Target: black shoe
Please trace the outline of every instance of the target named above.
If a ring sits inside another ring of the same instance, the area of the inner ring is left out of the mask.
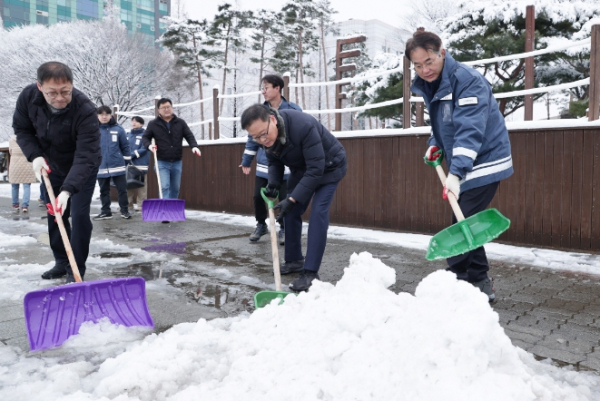
[[[249,238],[250,241],[255,242],[259,240],[262,236],[268,234],[268,232],[267,225],[263,223],[258,223],[255,230],[251,235]]]
[[[41,275],[42,279],[54,279],[63,277],[67,274],[66,267],[65,265],[59,265],[57,264],[51,269],[45,272]]]
[[[74,275],[67,273],[66,282],[66,284],[72,283],[76,283],[76,281]],[[82,283],[84,281],[83,276],[81,276]]]
[[[299,261],[294,261],[290,262],[286,261],[280,268],[280,273],[281,275],[285,275],[293,273],[302,272],[304,269],[304,260],[297,260]]]
[[[281,228],[278,234],[278,239],[279,245],[282,245],[282,247],[285,243],[285,230]]]
[[[495,300],[495,293],[493,285],[493,279],[487,278],[478,282],[474,282],[471,284],[480,289],[480,291],[487,295],[488,297],[488,302],[492,304]]]
[[[112,213],[108,213],[102,212],[101,213],[94,217],[93,220],[99,220],[112,219]]]
[[[314,271],[307,270],[303,270],[300,276],[289,285],[289,288],[296,292],[308,290],[311,286],[314,279],[320,280],[318,273]]]
[[[121,214],[121,217],[125,219],[131,219],[132,217],[132,215],[128,212],[126,212]]]
[[[168,224],[171,222],[169,221],[162,221],[162,224]]]

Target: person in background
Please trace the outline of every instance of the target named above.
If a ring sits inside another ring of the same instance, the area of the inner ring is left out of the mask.
[[[434,161],[436,151],[442,149],[449,168],[444,190],[446,197],[448,192],[455,196],[465,218],[469,217],[486,209],[497,191],[500,181],[512,175],[513,171],[510,142],[505,122],[488,82],[478,71],[454,60],[442,46],[441,38],[432,32],[418,31],[406,43],[405,54],[413,64],[417,74],[410,90],[423,96],[429,112],[432,131],[425,157]],[[458,279],[470,282],[488,296],[489,303],[496,299],[492,281],[488,276],[489,266],[484,247],[480,247],[472,251],[447,259],[449,270],[456,274]],[[452,223],[458,222],[453,214]]]
[[[261,189],[267,186],[268,180],[268,161],[263,147],[248,134],[248,137],[240,166],[244,174],[248,175],[251,169],[250,166],[256,155],[256,174],[254,192],[253,196],[255,217],[257,224],[255,231],[250,235],[249,240],[255,242],[268,233],[266,219],[268,214],[265,203],[261,195]],[[271,74],[263,77],[261,81],[261,90],[265,100],[264,104],[280,110],[290,109],[302,111],[300,107],[294,103],[288,102],[282,94],[284,86],[284,81],[280,76]],[[279,190],[279,201],[283,201],[287,196],[287,180],[289,176],[289,170],[286,166],[284,177]],[[278,236],[279,244],[284,246],[285,238],[285,225],[282,219]]]
[[[241,119],[242,128],[247,130],[254,140],[265,146],[269,165],[269,178],[266,192],[268,197],[274,198],[283,180],[285,166],[289,166],[291,172],[288,181],[288,197],[273,208],[279,210],[277,221],[285,220],[285,263],[280,267],[281,274],[300,273],[299,277],[290,284],[290,288],[295,291],[305,291],[311,286],[314,279],[319,279],[318,273],[326,246],[329,223],[329,210],[337,187],[347,170],[346,152],[341,143],[321,124],[311,116],[295,110],[279,110],[260,104],[248,107],[242,114]],[[312,201],[308,230],[306,258],[302,256],[302,216]]]
[[[193,153],[198,156],[202,156],[200,150],[193,134],[185,121],[174,114],[171,100],[167,98],[161,98],[157,103],[158,117],[150,121],[142,138],[143,144],[145,148],[157,154],[158,166],[158,172],[160,175],[160,179],[163,198],[177,199],[179,196],[181,180],[182,166],[183,138],[185,138]],[[155,145],[152,145],[152,139],[155,139]]]
[[[133,116],[131,122],[132,128],[127,135],[131,152],[131,158],[132,162],[142,173],[146,174],[148,170],[149,160],[149,151],[144,146],[142,142],[142,137],[145,131],[143,127],[144,125],[144,119],[138,116]],[[131,189],[127,189],[129,210],[142,210],[143,201],[147,199],[147,184],[144,178],[144,186],[139,188]]]
[[[12,204],[14,210],[17,214],[20,210],[24,213],[28,213],[30,197],[31,183],[36,183],[37,181],[31,165],[27,160],[21,149],[18,145],[16,136],[12,135],[9,140],[10,163],[8,169],[8,179],[12,187]],[[20,185],[23,185],[23,195],[21,204],[19,204],[19,193]]]
[[[28,161],[32,162],[33,171],[41,182],[42,169],[48,173],[50,183],[56,196],[54,205],[48,202],[48,216],[47,220],[50,244],[55,260],[55,266],[41,275],[43,279],[52,279],[66,276],[67,283],[75,281],[58,225],[54,217],[55,211],[61,213],[62,218],[79,271],[83,279],[85,272],[93,225],[90,219],[90,206],[96,182],[97,173],[101,158],[99,125],[95,105],[81,92],[73,87],[73,73],[67,65],[52,61],[42,64],[37,71],[37,83],[26,86],[19,95],[13,117],[13,126],[19,145]],[[41,199],[49,199],[44,185]]]
[[[97,108],[97,114],[100,125],[102,161],[99,168],[97,177],[100,190],[101,211],[98,215],[94,217],[94,220],[103,220],[112,218],[110,191],[110,182],[112,178],[118,193],[118,202],[120,207],[121,217],[125,219],[130,219],[131,215],[128,210],[126,166],[131,160],[131,154],[128,140],[124,129],[115,120],[112,116],[112,109],[108,106],[104,105]]]

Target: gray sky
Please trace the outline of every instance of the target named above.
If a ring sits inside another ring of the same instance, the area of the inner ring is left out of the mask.
[[[391,25],[396,26],[400,26],[400,17],[403,12],[406,12],[406,4],[409,0],[330,0],[333,9],[339,12],[333,17],[339,21],[351,19],[378,19]],[[190,18],[203,19],[201,18],[211,19],[216,15],[218,6],[225,3],[236,4],[243,9],[258,9],[263,8],[268,9],[279,10],[288,0],[273,0],[266,2],[259,2],[255,0],[180,0],[184,6]],[[177,0],[173,0],[172,2],[173,6]],[[175,9],[172,14],[175,16]]]

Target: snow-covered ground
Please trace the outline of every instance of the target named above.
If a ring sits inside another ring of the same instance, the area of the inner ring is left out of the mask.
[[[414,295],[404,293],[396,294],[388,289],[395,281],[395,271],[366,252],[351,254],[342,279],[336,284],[317,282],[309,292],[287,298],[283,305],[273,305],[231,318],[180,324],[158,335],[141,330],[114,326],[107,322],[84,325],[79,333],[57,349],[34,353],[8,346],[0,346],[0,400],[282,400],[593,400],[600,399],[600,377],[592,373],[581,373],[535,360],[532,355],[512,345],[484,295],[467,283],[459,282],[448,272],[438,271],[425,278],[418,286]],[[17,236],[16,225],[25,225],[29,233],[43,233],[46,226],[32,221],[14,221],[0,218],[0,297],[19,302],[27,292],[44,285],[37,278],[49,265],[15,263],[15,256],[38,244],[31,236]],[[567,269],[600,275],[600,259],[593,255],[540,250],[491,243],[487,246],[489,257],[558,269]],[[380,242],[400,246],[425,249],[430,237],[332,226],[329,236],[364,242]],[[255,220],[250,217],[187,210],[186,218],[252,226]],[[93,239],[92,248],[106,252],[121,252],[124,246],[109,241]],[[150,256],[144,250],[127,248],[132,258],[168,257],[154,252]],[[10,197],[10,185],[0,185],[0,197]],[[108,260],[91,260],[89,269]],[[161,291],[160,285],[153,284],[151,291]],[[32,186],[32,200],[38,198]]]

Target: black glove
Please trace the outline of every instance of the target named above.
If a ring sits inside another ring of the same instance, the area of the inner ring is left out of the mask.
[[[277,185],[271,184],[268,184],[265,189],[265,196],[266,196],[271,199],[279,197],[278,196],[279,188],[281,188]]]
[[[273,206],[273,210],[279,209],[280,211],[278,215],[276,220],[280,225],[282,223],[285,216],[295,207],[296,203],[291,201],[288,197],[286,199],[280,202],[274,207]]]

